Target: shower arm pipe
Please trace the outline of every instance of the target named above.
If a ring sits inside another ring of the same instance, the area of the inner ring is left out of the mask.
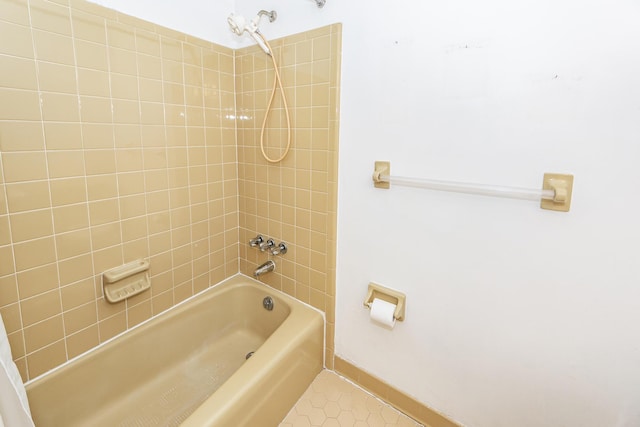
[[[438,180],[430,179],[412,178],[400,176],[393,176],[389,174],[390,167],[388,162],[377,162],[373,176],[374,185],[378,188],[389,188],[390,184],[434,190],[497,197],[537,201],[541,201],[541,208],[568,212],[570,206],[573,182],[573,175],[545,174],[542,189],[534,189],[504,186]]]
[[[258,17],[258,19],[263,16],[267,16],[269,20],[269,22],[273,23],[277,18],[277,13],[275,10],[269,11],[264,10],[260,10],[257,15]]]

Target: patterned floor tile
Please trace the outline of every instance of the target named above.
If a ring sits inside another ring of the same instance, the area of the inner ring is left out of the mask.
[[[323,370],[315,379],[296,404],[282,422],[279,427],[421,427],[423,426],[382,401],[331,371]]]

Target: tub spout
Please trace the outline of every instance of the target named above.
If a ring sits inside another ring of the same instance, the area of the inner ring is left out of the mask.
[[[275,270],[275,262],[271,260],[269,260],[256,268],[254,272],[254,276],[257,278],[263,274],[271,272]]]

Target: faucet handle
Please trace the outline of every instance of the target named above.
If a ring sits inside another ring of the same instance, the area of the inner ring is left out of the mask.
[[[280,255],[282,255],[286,254],[287,250],[287,247],[285,243],[283,242],[282,242],[276,247],[272,247],[271,250],[271,254],[275,256]]]
[[[252,247],[258,247],[264,240],[262,235],[257,235],[257,236],[249,241],[249,245]]]
[[[264,241],[259,244],[259,250],[263,252],[275,246],[275,241],[274,243],[273,239],[269,239],[265,241]]]

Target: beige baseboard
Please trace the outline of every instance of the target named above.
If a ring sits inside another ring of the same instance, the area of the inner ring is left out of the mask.
[[[426,406],[374,376],[335,355],[334,360],[334,370],[388,403],[417,421],[429,427],[460,427],[460,425],[448,419],[434,410]]]

